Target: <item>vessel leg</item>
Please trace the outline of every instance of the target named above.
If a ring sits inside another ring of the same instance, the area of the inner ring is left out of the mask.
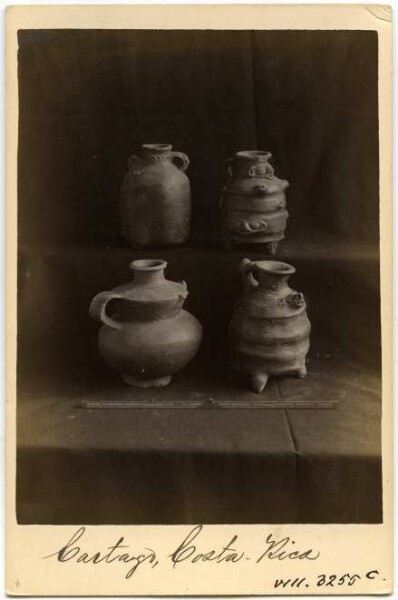
[[[297,370],[297,377],[300,378],[305,378],[307,375],[307,370],[305,365],[303,366]]]
[[[269,242],[265,244],[265,250],[267,254],[271,255],[275,255],[277,249],[278,243],[279,242]]]
[[[262,373],[252,373],[251,376],[251,384],[252,390],[256,393],[261,393],[264,389],[267,383],[269,376],[268,374]]]

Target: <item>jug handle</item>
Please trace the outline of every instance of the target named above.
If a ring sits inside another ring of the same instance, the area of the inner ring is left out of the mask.
[[[136,155],[132,155],[128,158],[127,162],[128,166],[129,169],[133,169],[136,164],[141,161],[140,157],[139,157]]]
[[[190,161],[187,155],[184,153],[176,151],[172,151],[171,154],[170,152],[172,161],[178,169],[184,172],[185,172],[189,165],[190,165]],[[176,164],[174,159],[178,159],[178,161]]]
[[[109,302],[114,299],[122,299],[124,296],[111,291],[104,291],[99,293],[95,296],[91,302],[89,309],[89,313],[92,318],[102,322],[103,323],[108,326],[117,329],[121,329],[123,324],[115,320],[108,316],[106,312],[106,308]]]
[[[255,263],[248,258],[244,258],[241,262],[239,266],[239,270],[242,276],[243,281],[245,289],[250,289],[259,287],[259,283],[253,274],[253,270],[255,267]]]
[[[231,178],[233,177],[232,165],[234,162],[234,158],[232,157],[225,159],[225,167],[227,171],[228,176]]]

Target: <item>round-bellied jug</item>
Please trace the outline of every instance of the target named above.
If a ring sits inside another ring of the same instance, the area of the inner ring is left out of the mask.
[[[230,345],[233,367],[246,373],[250,378],[252,390],[259,393],[263,390],[270,376],[292,374],[302,378],[306,376],[306,358],[310,345],[309,338],[311,327],[306,310],[306,304],[303,294],[292,290],[288,284],[289,277],[295,272],[295,268],[287,263],[272,260],[252,261],[244,258],[239,267],[244,283],[244,293],[235,306],[229,329]]]
[[[188,294],[186,282],[173,282],[166,279],[164,273],[167,263],[162,260],[145,259],[133,261],[130,266],[135,274],[132,283],[119,286],[110,291],[102,291],[93,298],[89,309],[90,315],[103,323],[98,335],[98,344],[101,355],[110,366],[121,373],[124,381],[132,386],[143,387],[155,387],[167,385],[175,374],[188,364],[196,355],[202,339],[202,327],[195,317],[182,308]],[[112,302],[114,314],[107,314]]]
[[[288,216],[286,205],[285,191],[289,185],[287,181],[277,178],[269,161],[272,153],[262,150],[238,151],[234,157],[226,160],[229,178],[223,190],[220,206],[220,219],[223,239],[226,247],[233,245],[252,245],[268,254],[274,255],[279,241],[283,239]]]
[[[172,150],[172,146],[168,144],[143,144],[139,156],[133,155],[128,159],[128,170],[121,187],[121,217],[124,236],[130,245],[136,247],[178,245],[185,243],[189,239],[191,224],[191,194],[190,183],[185,171],[189,165],[189,160],[186,154]]]

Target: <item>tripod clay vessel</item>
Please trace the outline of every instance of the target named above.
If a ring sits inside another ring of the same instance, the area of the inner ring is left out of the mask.
[[[229,330],[233,368],[244,372],[250,376],[252,390],[258,393],[262,392],[270,376],[293,374],[301,378],[307,375],[305,361],[309,348],[309,336],[311,327],[306,312],[306,306],[303,294],[293,291],[288,285],[288,279],[295,271],[294,267],[288,264],[271,260],[258,261],[242,260],[240,268],[243,278],[245,290],[243,295],[236,304]]]
[[[187,155],[181,152],[172,151],[172,146],[168,144],[145,144],[141,146],[140,156],[132,155],[128,161],[128,170],[121,187],[121,217],[124,236],[129,244],[135,247],[144,247],[154,245],[177,245],[185,243],[189,239],[191,223],[191,198],[190,183],[185,171],[190,164]]]
[[[220,218],[223,238],[226,247],[250,244],[270,255],[275,254],[279,240],[283,240],[288,216],[286,209],[286,202],[285,191],[289,185],[287,181],[279,179],[274,175],[274,168],[268,163],[272,153],[260,150],[237,151],[234,158],[230,158],[226,161],[229,178],[223,191],[220,204],[221,212]]]
[[[202,327],[196,318],[182,308],[188,293],[185,282],[178,283],[166,280],[163,273],[167,264],[164,260],[134,260],[130,266],[134,272],[134,279],[130,284],[118,286],[111,291],[101,292],[92,299],[89,311],[91,316],[103,323],[98,335],[99,350],[106,363],[121,373],[125,383],[138,387],[157,387],[167,385],[175,374],[191,361],[198,351],[202,337]],[[108,313],[108,306],[111,301],[117,311],[112,317]]]

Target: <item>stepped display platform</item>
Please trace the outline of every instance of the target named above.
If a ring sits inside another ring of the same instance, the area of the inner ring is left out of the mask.
[[[20,523],[76,524],[273,523],[374,523],[382,521],[381,458],[381,410],[379,272],[377,248],[363,246],[285,243],[277,257],[298,267],[291,286],[305,293],[312,330],[307,379],[289,378],[271,379],[262,395],[254,394],[231,376],[228,363],[227,330],[233,304],[242,287],[236,268],[243,256],[256,259],[258,254],[239,249],[228,252],[218,247],[138,250],[75,246],[53,247],[21,247],[19,257],[18,407],[17,518]],[[169,279],[187,281],[190,294],[186,306],[204,326],[204,342],[197,358],[165,388],[144,390],[127,387],[102,361],[96,346],[97,324],[88,317],[89,301],[98,291],[111,288],[130,277],[128,262],[141,256],[167,259]]]

